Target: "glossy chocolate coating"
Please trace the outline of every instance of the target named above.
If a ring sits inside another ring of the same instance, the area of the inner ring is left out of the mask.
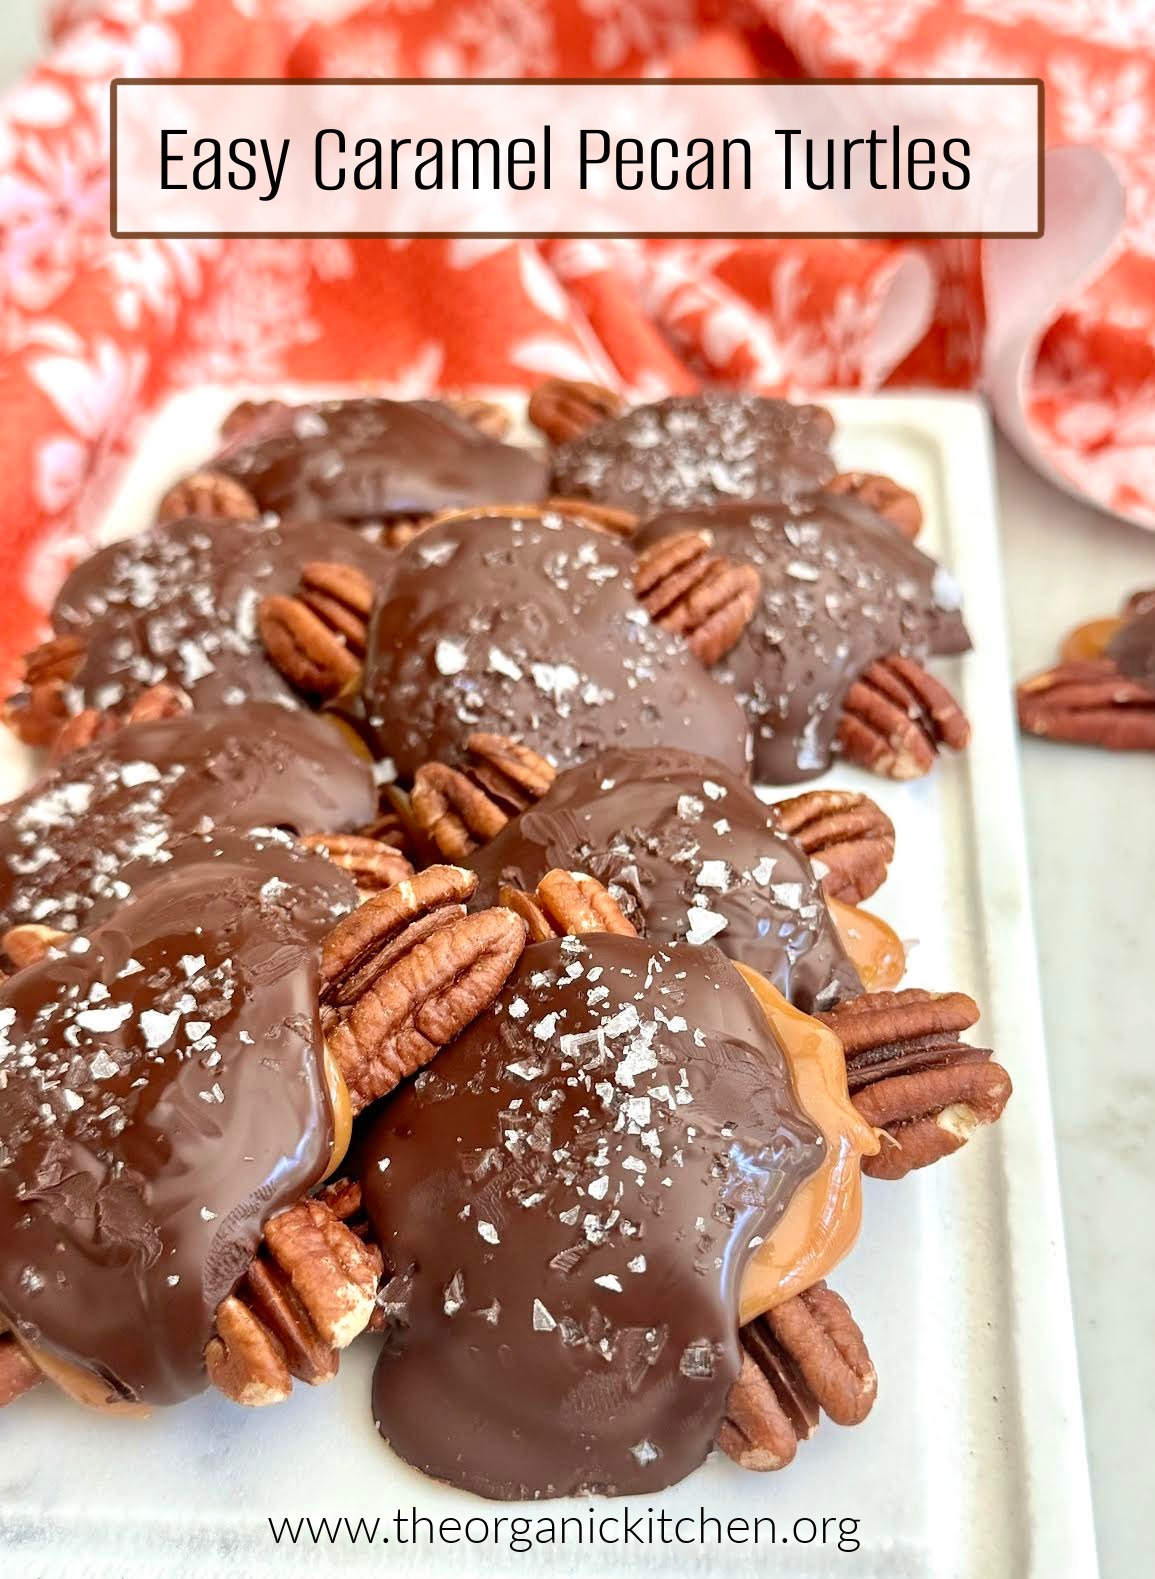
[[[129,725],[111,737],[74,752],[4,810],[0,823],[0,931],[29,921],[69,932],[79,929],[96,899],[118,897],[121,869],[136,857],[159,855],[186,833],[277,826],[299,833],[352,831],[367,825],[375,814],[376,797],[370,765],[352,754],[330,723],[271,703],[257,703],[248,707]]]
[[[632,550],[615,537],[555,514],[534,518],[465,518],[423,531],[395,560],[389,585],[374,611],[364,675],[364,708],[380,754],[392,758],[403,776],[430,759],[457,761],[472,731],[492,731],[524,738],[559,766],[568,766],[611,744],[655,745],[690,739],[740,773],[746,762],[746,726],[734,698],[703,669],[681,639],[653,625],[632,594]]]
[[[836,472],[828,447],[834,424],[825,408],[761,397],[720,392],[676,397],[635,408],[558,447],[553,460],[553,491],[561,496],[586,498],[646,516],[660,509],[681,509],[736,500],[784,501],[801,497],[821,487]]]
[[[1121,673],[1155,692],[1155,608],[1126,622],[1112,639],[1107,648],[1108,655],[1114,659]]]
[[[76,633],[88,638],[88,651],[73,687],[78,706],[116,707],[151,685],[164,682],[183,690],[198,708],[232,706],[269,699],[300,708],[303,702],[266,658],[256,625],[257,606],[266,595],[295,593],[303,566],[314,560],[330,560],[358,567],[376,582],[384,576],[390,556],[350,528],[312,523],[265,524],[261,522],[188,518],[159,523],[141,534],[106,547],[78,565],[65,582],[54,607],[53,624],[58,634]]]
[[[320,942],[356,900],[349,878],[282,835],[253,833],[189,839],[165,862],[140,862],[124,870],[130,897],[106,910],[64,955],[27,967],[0,988],[0,1064],[6,1079],[0,1126],[0,1313],[26,1341],[97,1373],[122,1399],[173,1404],[207,1386],[203,1355],[217,1305],[244,1274],[268,1218],[301,1197],[324,1174],[332,1145],[332,1124],[322,1065],[318,999]]]
[[[736,645],[711,672],[734,689],[745,710],[752,734],[755,783],[788,784],[817,775],[830,765],[843,702],[851,684],[877,659],[901,652],[918,659],[928,654],[957,654],[970,648],[954,579],[870,509],[849,498],[822,495],[790,506],[727,505],[713,509],[663,513],[648,524],[637,538],[639,548],[684,531],[701,531],[720,553],[757,566],[762,576],[761,599]]]
[[[782,994],[806,1012],[827,1008],[863,989],[843,947],[806,855],[792,839],[775,828],[770,810],[745,783],[716,762],[673,748],[644,750],[612,749],[559,776],[543,799],[519,815],[467,862],[479,873],[478,905],[494,904],[502,881],[530,891],[553,867],[587,872],[606,886],[640,934],[663,947],[680,940],[712,941],[725,953],[765,975]]]
[[[434,1477],[490,1498],[513,1499],[594,1492],[637,1496],[680,1480],[707,1456],[739,1366],[736,1299],[753,1237],[767,1234],[822,1156],[823,1142],[797,1105],[783,1056],[762,1012],[729,963],[713,948],[660,950],[640,939],[601,935],[531,945],[496,1005],[381,1109],[368,1128],[359,1157],[365,1205],[395,1278],[383,1295],[397,1325],[378,1362],[373,1391],[374,1419],[399,1455]]]
[[[292,406],[276,404],[258,409],[255,421],[210,464],[242,482],[263,509],[287,519],[338,521],[361,525],[484,503],[531,503],[546,496],[546,466],[526,449],[496,441],[439,402],[356,398]]]

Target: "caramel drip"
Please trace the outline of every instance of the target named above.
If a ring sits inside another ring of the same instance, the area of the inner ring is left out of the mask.
[[[332,1121],[333,1137],[330,1159],[324,1177],[329,1178],[337,1171],[347,1152],[352,1136],[353,1115],[349,1091],[345,1080],[326,1042],[321,1057]]]
[[[802,1108],[825,1137],[826,1155],[820,1169],[799,1187],[783,1216],[749,1261],[741,1284],[739,1320],[743,1324],[824,1278],[855,1244],[861,1219],[860,1158],[877,1152],[880,1146],[874,1129],[860,1118],[849,1099],[842,1046],[834,1032],[790,1005],[772,985],[752,969],[737,962],[737,968],[759,1002],[785,1054]]]
[[[894,988],[902,979],[906,967],[905,952],[901,941],[891,927],[871,912],[831,899],[827,903],[844,948],[858,971],[863,986],[868,990],[886,990]]]
[[[147,1418],[151,1412],[147,1406],[117,1397],[95,1373],[23,1341],[17,1334],[17,1339],[31,1360],[47,1378],[75,1401],[98,1412],[133,1418]]]
[[[1096,659],[1104,656],[1110,643],[1127,622],[1121,617],[1106,617],[1087,622],[1075,628],[1065,638],[1061,647],[1060,656],[1063,663]]]

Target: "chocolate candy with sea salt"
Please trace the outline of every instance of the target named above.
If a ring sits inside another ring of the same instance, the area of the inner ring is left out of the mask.
[[[255,418],[210,465],[246,486],[261,509],[286,519],[340,522],[366,527],[449,509],[489,503],[532,503],[545,497],[547,478],[545,466],[530,451],[491,438],[442,403],[425,400],[403,401],[364,397],[290,406],[275,402],[258,409]]]
[[[303,566],[321,559],[354,566],[376,583],[385,575],[390,555],[347,527],[306,523],[269,524],[261,521],[185,518],[162,522],[123,542],[113,543],[80,563],[67,578],[53,608],[52,621],[56,635],[76,635],[88,645],[69,692],[76,710],[89,705],[103,710],[121,706],[149,687],[162,682],[184,692],[198,709],[239,706],[252,701],[276,701],[295,708],[305,704],[267,659],[257,628],[257,608],[266,595],[295,593]]]
[[[0,1068],[5,1079],[0,1128],[0,1317],[29,1345],[100,1378],[114,1398],[160,1405],[179,1402],[208,1386],[203,1356],[218,1305],[246,1271],[268,1218],[301,1198],[325,1174],[335,1132],[323,1066],[319,998],[321,944],[330,930],[358,901],[352,881],[329,862],[300,849],[287,835],[263,831],[190,837],[161,860],[138,860],[121,873],[128,896],[95,907],[88,928],[61,954],[25,968],[0,987]]]
[[[899,652],[919,659],[927,654],[958,654],[970,648],[957,585],[949,574],[870,509],[848,497],[818,495],[789,505],[734,504],[659,514],[638,533],[639,549],[683,532],[701,532],[718,552],[759,570],[763,586],[755,610],[732,649],[711,671],[738,696],[751,727],[755,783],[785,784],[812,777],[830,765],[844,699],[852,683],[876,660]]]
[[[681,638],[653,624],[632,593],[633,552],[622,541],[573,519],[547,511],[518,517],[463,517],[425,530],[400,553],[372,618],[363,681],[364,711],[379,754],[391,758],[404,777],[431,759],[454,763],[462,759],[470,733],[488,731],[523,738],[559,766],[569,766],[612,744],[663,745],[690,739],[736,772],[745,771],[746,725],[734,698],[705,671]]]
[[[809,1013],[861,992],[858,976],[844,949],[807,857],[794,841],[775,827],[771,811],[741,779],[717,762],[671,747],[646,750],[614,748],[559,776],[544,797],[519,815],[467,861],[479,875],[478,904],[494,904],[502,882],[530,891],[553,868],[584,871],[605,885],[640,934],[656,944],[714,942],[725,954],[761,972],[790,1001]]]
[[[763,1013],[729,962],[714,947],[660,949],[638,938],[602,934],[531,945],[495,1005],[380,1109],[365,1132],[358,1159],[364,1204],[394,1277],[381,1296],[396,1325],[379,1359],[373,1390],[374,1418],[399,1455],[435,1478],[490,1498],[518,1499],[591,1493],[639,1496],[684,1478],[709,1452],[738,1369],[737,1292],[753,1243],[767,1234],[821,1160],[824,1143],[797,1103],[785,1060]]]
[[[352,754],[328,722],[272,703],[255,703],[250,706],[127,726],[113,736],[73,752],[6,808],[0,822],[0,930],[31,922],[70,933],[82,927],[94,902],[124,897],[121,870],[143,855],[161,859],[183,835],[223,828],[281,827],[297,833],[351,831],[367,825],[375,814],[375,792],[370,764]]]
[[[681,509],[736,500],[788,501],[815,492],[834,475],[835,467],[828,448],[834,425],[828,410],[814,405],[796,405],[784,400],[717,391],[674,397],[632,409],[559,446],[553,457],[554,493],[623,508],[643,517],[662,509]]]

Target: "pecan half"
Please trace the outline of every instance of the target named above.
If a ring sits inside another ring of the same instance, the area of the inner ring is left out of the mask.
[[[86,708],[69,719],[59,731],[52,745],[52,761],[58,761],[72,751],[112,736],[128,725],[143,722],[155,722],[179,716],[189,711],[192,705],[182,691],[162,683],[147,688],[137,696],[128,708],[120,711]]]
[[[837,474],[824,485],[824,492],[854,498],[884,518],[906,538],[913,541],[919,535],[923,522],[923,511],[917,496],[885,475],[857,471]]]
[[[553,766],[529,748],[506,736],[476,732],[467,739],[468,764],[460,770],[438,762],[423,765],[416,773],[409,800],[413,825],[438,854],[452,860],[461,859],[495,836],[513,816],[526,809],[548,791],[556,775]]]
[[[1,1333],[0,1338],[0,1408],[5,1407],[30,1390],[43,1380],[43,1374],[23,1349],[9,1333]]]
[[[376,892],[389,887],[413,875],[413,869],[409,861],[399,849],[386,842],[362,835],[340,834],[313,834],[300,837],[301,844],[318,852],[351,875],[362,893]]]
[[[794,1459],[798,1443],[814,1435],[822,1412],[841,1426],[857,1425],[869,1414],[877,1393],[876,1372],[859,1329],[843,1299],[821,1281],[741,1329],[742,1367],[727,1401],[726,1414],[717,1435],[717,1445],[743,1468],[764,1472],[783,1468]]]
[[[1113,658],[1104,656],[1067,662],[1021,682],[1017,689],[1018,714],[1021,727],[1027,733],[1070,743],[1094,745],[1116,750],[1155,750],[1155,693],[1134,679],[1121,675]]]
[[[957,1151],[978,1127],[998,1120],[1012,1091],[1010,1077],[989,1051],[960,1041],[960,1034],[979,1020],[978,1006],[966,994],[908,990],[867,994],[815,1016],[838,1034],[845,1052],[849,1092],[859,1114],[888,1137],[877,1156],[863,1159],[863,1171],[875,1177],[895,1180]]]
[[[895,832],[891,820],[871,798],[853,791],[813,790],[774,804],[771,809],[779,827],[796,840],[820,871],[825,896],[851,904],[860,904],[882,885],[895,850]]]
[[[320,1199],[308,1199],[268,1220],[260,1249],[234,1294],[223,1300],[216,1313],[216,1334],[206,1347],[205,1360],[210,1380],[226,1396],[249,1407],[281,1402],[291,1391],[293,1376],[315,1385],[331,1380],[338,1370],[339,1351],[368,1326],[373,1316],[382,1264],[379,1250],[362,1242]]]
[[[502,907],[467,915],[464,906],[476,888],[476,875],[452,866],[432,866],[366,902],[342,921],[326,941],[322,956],[322,999],[328,1049],[346,1083],[354,1115],[423,1066],[496,998],[524,948],[526,929],[521,919]]]
[[[839,741],[843,754],[853,762],[881,776],[905,781],[922,776],[931,770],[940,746],[962,751],[970,739],[970,725],[949,689],[911,659],[894,655],[873,663],[848,690],[839,726]]]
[[[625,402],[618,394],[594,383],[554,378],[539,385],[530,396],[527,409],[528,420],[554,444],[559,444],[579,436],[597,424],[617,416],[624,408]]]
[[[553,869],[541,879],[533,895],[508,885],[502,885],[499,890],[500,903],[520,916],[526,924],[531,942],[555,938],[601,932],[636,937],[636,930],[606,888],[589,874]]]
[[[241,520],[257,520],[262,513],[254,497],[245,486],[225,472],[206,469],[194,473],[176,483],[163,497],[158,507],[157,520],[162,521],[194,517]]]
[[[23,743],[36,748],[50,747],[71,714],[66,690],[83,665],[86,648],[85,638],[77,635],[65,635],[52,638],[31,651],[23,659],[24,675],[22,688],[5,702],[3,712],[4,721]]]
[[[733,648],[754,613],[761,589],[761,578],[757,568],[712,552],[708,540],[697,532],[686,532],[656,541],[639,556],[634,568],[634,591],[653,620],[664,628],[684,635],[690,647],[704,664],[713,664]]]
[[[297,593],[292,598],[279,594],[266,597],[259,606],[257,620],[259,632],[269,658],[280,673],[298,690],[315,701],[331,701],[360,677],[375,589],[369,577],[353,566],[319,561],[304,567]]]

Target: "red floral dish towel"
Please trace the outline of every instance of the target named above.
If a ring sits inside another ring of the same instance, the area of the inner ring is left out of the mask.
[[[0,655],[0,682],[11,683],[19,654],[41,636],[45,610],[66,567],[90,543],[112,477],[142,413],[174,389],[207,382],[388,382],[409,391],[531,385],[546,375],[593,377],[641,399],[719,379],[769,393],[921,385],[987,389],[1001,423],[1032,461],[1064,485],[1145,526],[1155,523],[1155,11],[1144,0],[514,0],[60,0],[51,55],[0,103],[0,572],[7,595]],[[365,75],[396,75],[1031,75],[1047,81],[1048,234],[1026,242],[661,242],[113,241],[107,234],[107,81],[117,75]]]

